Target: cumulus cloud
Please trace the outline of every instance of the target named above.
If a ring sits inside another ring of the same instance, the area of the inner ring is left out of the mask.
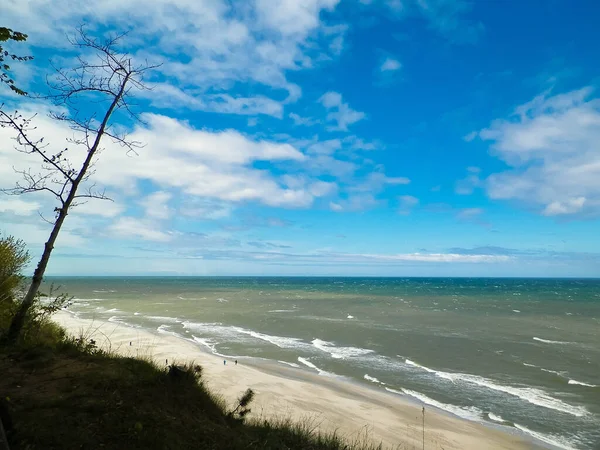
[[[326,118],[327,121],[334,124],[328,127],[331,130],[347,131],[349,126],[365,118],[366,117],[365,113],[354,110],[348,104],[343,102],[341,93],[330,91],[320,97],[319,101],[328,111]]]
[[[397,60],[393,58],[387,57],[382,63],[380,67],[380,71],[383,72],[393,72],[398,70],[402,67],[401,63]]]
[[[486,186],[491,198],[513,200],[532,206],[545,215],[571,217],[597,216],[600,212],[600,154],[599,150],[600,134],[600,99],[592,97],[592,88],[588,87],[554,96],[547,92],[518,107],[511,118],[495,120],[478,134],[480,138],[491,143],[492,152],[510,166],[510,170],[494,174],[487,179]]]

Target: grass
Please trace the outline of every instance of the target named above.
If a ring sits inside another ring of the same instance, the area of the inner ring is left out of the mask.
[[[184,366],[177,370],[160,368],[149,360],[124,357],[100,350],[83,335],[79,338],[67,337],[61,328],[48,320],[37,323],[29,323],[23,340],[17,345],[0,344],[0,413],[11,449],[246,449],[373,450],[380,447],[371,445],[367,438],[350,443],[335,434],[321,434],[310,420],[299,423],[287,421],[242,420],[225,409],[223,401],[209,392],[202,382],[201,371],[197,366]],[[7,328],[10,308],[0,303],[0,333]]]

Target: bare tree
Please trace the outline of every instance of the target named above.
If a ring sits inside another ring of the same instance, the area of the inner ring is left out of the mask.
[[[131,108],[132,90],[146,89],[141,81],[144,73],[157,66],[134,64],[130,56],[119,53],[116,48],[124,33],[105,42],[101,42],[86,35],[83,29],[79,29],[77,35],[71,42],[84,56],[78,57],[76,67],[69,69],[56,69],[56,76],[47,80],[51,93],[46,97],[58,105],[67,106],[69,113],[51,113],[50,117],[57,121],[67,123],[73,131],[73,137],[67,139],[68,147],[58,151],[51,151],[43,138],[31,138],[34,117],[24,117],[17,112],[9,114],[0,110],[0,126],[12,128],[16,133],[16,150],[39,157],[41,166],[38,170],[18,171],[24,179],[14,187],[3,191],[15,195],[34,192],[46,192],[51,194],[59,201],[54,210],[53,227],[26,294],[17,312],[13,318],[7,336],[7,340],[17,340],[28,312],[34,303],[56,240],[70,209],[83,199],[108,199],[104,191],[98,191],[89,180],[94,172],[93,166],[95,159],[102,150],[101,143],[105,137],[120,144],[129,152],[133,152],[142,145],[113,130],[111,118],[118,110],[138,120]],[[75,148],[81,148],[85,151],[83,161],[75,166],[67,154]]]

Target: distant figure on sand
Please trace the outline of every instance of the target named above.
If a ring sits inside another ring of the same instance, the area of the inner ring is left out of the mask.
[[[238,363],[237,358],[235,361],[235,365],[239,364]]]
[[[224,360],[224,365],[226,365],[226,360]]]
[[[165,360],[166,365],[168,365],[168,359]]]

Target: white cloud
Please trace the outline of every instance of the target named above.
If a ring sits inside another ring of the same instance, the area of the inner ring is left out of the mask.
[[[333,91],[329,91],[320,97],[319,101],[328,111],[326,118],[326,121],[336,123],[328,128],[331,130],[347,131],[349,126],[365,118],[366,117],[365,113],[353,110],[348,103],[344,103],[341,94]]]
[[[71,214],[80,215],[94,215],[108,218],[117,216],[124,212],[125,208],[123,204],[112,201],[95,199],[91,199],[74,207]]]
[[[397,60],[393,58],[387,57],[383,62],[380,67],[380,71],[383,72],[393,72],[399,70],[402,66],[402,64]]]
[[[457,218],[461,219],[462,220],[470,220],[483,214],[484,210],[481,208],[462,208],[457,214]]]
[[[368,260],[383,262],[391,262],[395,261],[412,262],[447,263],[483,263],[506,262],[512,259],[508,256],[504,255],[470,254],[438,253],[411,253],[407,254],[349,254],[341,255],[341,257],[349,259]]]
[[[108,228],[110,235],[123,238],[136,238],[149,241],[158,242],[166,242],[172,239],[172,235],[162,231],[152,222],[143,221],[132,217],[121,217]]]
[[[295,113],[290,113],[289,116],[293,121],[296,126],[312,126],[317,124],[320,123],[319,121],[309,117],[303,117]]]
[[[409,215],[412,210],[419,203],[419,199],[413,196],[409,195],[404,195],[399,197],[399,213],[402,215]]]
[[[324,54],[330,57],[339,54],[343,46],[342,29],[324,22],[320,13],[335,9],[339,0],[278,1],[258,0],[242,4],[225,0],[157,0],[150,3],[140,0],[128,0],[101,2],[93,5],[83,0],[24,0],[3,5],[3,19],[16,29],[35,29],[35,33],[30,33],[30,44],[42,47],[66,47],[64,35],[85,22],[91,30],[108,25],[125,30],[133,30],[126,42],[130,51],[137,52],[138,58],[164,62],[160,70],[181,93],[177,95],[189,107],[243,114],[260,113],[281,117],[281,102],[260,97],[250,98],[234,98],[226,94],[234,83],[253,83],[277,90],[287,91],[290,100],[300,97],[300,87],[288,81],[286,72],[313,67]],[[167,101],[166,96],[158,92],[156,102]]]
[[[511,170],[491,175],[486,182],[489,196],[496,199],[510,199],[534,206],[544,215],[581,216],[600,215],[600,99],[591,98],[592,88],[584,88],[551,97],[548,92],[517,108],[513,117],[508,120],[496,120],[487,128],[480,131],[479,136],[484,140],[490,141],[493,153],[509,165]]]
[[[478,132],[474,131],[473,131],[464,136],[463,139],[464,140],[467,142],[471,142],[472,141],[478,136]]]
[[[157,191],[147,196],[138,203],[144,208],[146,217],[160,220],[167,219],[172,216],[172,212],[168,205],[168,203],[172,196],[169,192]]]
[[[262,114],[279,118],[283,116],[283,103],[264,96],[244,97],[234,97],[229,94],[210,94],[194,95],[170,84],[166,83],[148,83],[149,90],[142,90],[137,94],[141,97],[147,98],[152,106],[159,108],[170,108],[174,109],[189,108],[187,109],[227,114],[252,115]]]
[[[253,139],[233,130],[215,132],[195,129],[188,124],[162,115],[143,114],[144,125],[138,124],[129,138],[147,144],[139,152],[139,156],[129,155],[119,145],[104,140],[106,149],[96,162],[94,179],[100,189],[105,188],[111,191],[121,191],[130,195],[137,193],[138,183],[143,180],[152,182],[161,190],[166,190],[195,197],[234,202],[256,201],[270,206],[291,207],[309,207],[315,198],[311,185],[315,180],[307,176],[305,185],[290,189],[283,186],[278,177],[269,170],[254,168],[254,162],[262,161],[270,165],[285,163],[292,168],[318,172],[325,168],[332,173],[339,174],[354,170],[353,164],[327,157],[310,159],[290,144]],[[65,138],[74,135],[63,123],[56,123],[41,114],[35,120],[36,130],[32,133],[37,136],[44,136],[50,150],[70,145],[69,155],[76,166],[84,153],[66,142]],[[10,187],[20,177],[12,171],[12,166],[19,168],[38,167],[39,163],[29,155],[16,152],[10,148],[0,148],[0,161],[10,162],[5,166],[1,166],[3,187]],[[97,209],[95,201],[81,207],[82,213],[102,215],[110,217],[120,213],[117,205],[109,210]],[[0,129],[0,138],[10,139],[10,129]],[[33,112],[27,109],[22,112],[27,115]]]
[[[0,196],[0,213],[4,213],[9,212],[13,213],[19,216],[29,216],[33,214],[41,208],[41,204],[37,202],[31,202],[23,200],[17,197]]]
[[[344,210],[343,206],[338,203],[334,202],[330,202],[329,206],[332,211],[340,212]]]
[[[469,195],[473,193],[476,188],[481,187],[483,183],[479,175],[481,169],[477,167],[471,166],[467,168],[468,175],[464,178],[456,182],[455,187],[455,193],[461,195]]]

